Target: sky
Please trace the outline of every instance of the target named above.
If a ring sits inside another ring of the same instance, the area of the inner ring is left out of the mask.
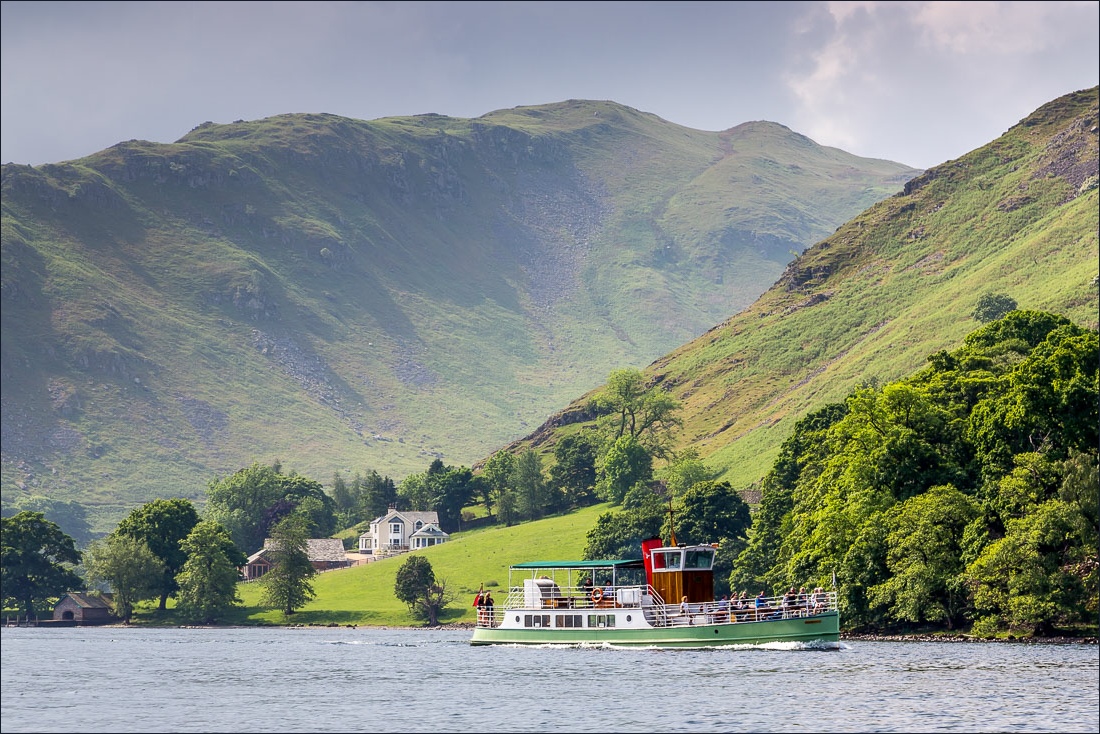
[[[1100,76],[1100,2],[514,2],[65,2],[6,0],[0,4],[0,161],[36,165],[79,158],[131,139],[170,144],[204,122],[228,123],[291,113],[328,113],[364,120],[431,113],[471,119],[496,110],[579,99],[613,101],[692,129],[718,131],[758,119],[780,123],[822,145],[924,169],[951,160],[990,142],[1042,105],[1068,93],[1097,86]]]

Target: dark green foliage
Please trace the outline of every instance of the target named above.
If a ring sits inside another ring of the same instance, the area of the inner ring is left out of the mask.
[[[635,436],[624,435],[614,440],[602,458],[597,473],[596,494],[601,500],[622,505],[628,493],[635,485],[646,485],[653,476],[652,455]]]
[[[287,618],[315,597],[311,579],[317,574],[309,559],[307,543],[309,537],[308,522],[302,515],[290,515],[277,523],[271,530],[271,544],[266,552],[270,554],[271,569],[262,576],[259,583],[263,586],[262,603],[280,609]]]
[[[691,486],[677,501],[678,507],[672,519],[676,526],[663,528],[663,537],[670,537],[672,533],[664,531],[674,529],[677,541],[690,544],[719,543],[714,566],[715,592],[716,597],[729,593],[729,577],[733,561],[742,552],[747,542],[747,532],[752,522],[749,506],[728,482],[701,481]]]
[[[245,553],[252,553],[261,548],[272,527],[286,517],[299,510],[306,520],[307,537],[327,537],[335,530],[335,503],[320,483],[295,474],[285,475],[281,473],[281,466],[263,466],[254,462],[249,468],[241,469],[232,475],[209,482],[205,518],[215,520],[229,532],[235,545]]]
[[[584,555],[585,559],[606,560],[632,559],[641,557],[641,542],[647,538],[660,537],[661,529],[667,515],[667,505],[663,498],[649,491],[646,499],[635,504],[630,508],[601,514],[592,528],[587,534]]]
[[[0,518],[0,582],[4,606],[18,608],[27,619],[37,618],[37,607],[54,599],[68,591],[81,589],[84,583],[71,567],[81,562],[82,555],[76,549],[72,538],[62,532],[57,524],[48,520],[41,512],[22,511],[13,516]]]
[[[734,589],[759,591],[765,587],[767,572],[776,565],[777,555],[783,535],[783,520],[793,507],[793,494],[797,481],[805,467],[823,457],[826,451],[823,439],[826,431],[847,414],[847,405],[838,403],[828,405],[806,416],[796,424],[794,432],[782,445],[779,458],[761,484],[761,502],[748,533],[747,546],[739,555],[729,582]]]
[[[214,623],[240,601],[237,591],[238,568],[247,561],[235,547],[226,530],[213,521],[202,521],[196,525],[180,545],[188,557],[177,577],[179,588],[177,608],[184,617],[194,622],[205,624]]]
[[[471,468],[445,466],[441,460],[434,459],[426,472],[408,475],[398,487],[398,496],[403,506],[415,511],[433,511],[437,512],[441,529],[449,533],[461,530],[461,510],[473,501],[477,487]]]
[[[384,515],[392,505],[396,503],[398,495],[396,484],[393,479],[380,475],[376,470],[372,470],[362,477],[356,475],[353,485],[357,497],[356,504],[356,521],[361,522],[369,522]]]
[[[973,622],[982,633],[1011,628],[1047,634],[1057,626],[1081,623],[1095,607],[1096,584],[1098,371],[1097,335],[1051,314],[1016,310],[968,335],[960,349],[931,356],[928,367],[909,380],[856,390],[831,420],[801,423],[764,485],[761,507],[731,580],[736,587],[761,580],[773,589],[788,585],[826,585],[835,571],[840,581],[843,614],[849,625],[875,628],[935,624],[957,629]]]
[[[147,503],[131,512],[116,528],[115,533],[128,536],[144,542],[163,565],[163,573],[159,591],[159,609],[164,612],[169,596],[173,596],[179,587],[176,578],[188,556],[181,546],[181,542],[188,536],[199,521],[198,513],[190,500],[178,499],[160,499]]]
[[[971,317],[979,321],[985,323],[999,319],[1017,308],[1017,302],[1006,294],[994,293],[985,293],[979,298]]]
[[[529,449],[522,452],[517,456],[512,474],[511,483],[516,493],[516,508],[519,516],[525,520],[540,519],[548,513],[560,509],[563,503],[561,493],[547,481],[542,471],[541,458],[536,451]]]
[[[397,599],[408,605],[410,612],[419,618],[426,620],[429,626],[437,626],[440,611],[444,608],[450,599],[445,582],[437,579],[429,561],[421,555],[410,555],[396,573],[394,592]]]
[[[564,503],[572,507],[584,506],[596,500],[595,493],[597,447],[594,440],[583,434],[564,436],[554,447],[555,462],[549,469],[550,482],[563,494]]]

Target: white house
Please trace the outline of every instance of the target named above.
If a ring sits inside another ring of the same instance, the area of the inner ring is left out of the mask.
[[[437,512],[399,511],[391,507],[388,512],[370,523],[370,529],[359,537],[359,552],[376,556],[397,554],[446,542],[450,535],[440,529]]]

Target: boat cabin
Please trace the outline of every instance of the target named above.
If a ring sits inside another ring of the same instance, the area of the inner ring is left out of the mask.
[[[648,582],[657,594],[668,603],[678,603],[685,595],[689,604],[700,604],[714,601],[713,566],[718,545],[696,545],[688,546],[683,544],[666,548],[658,538],[642,542],[643,560]]]

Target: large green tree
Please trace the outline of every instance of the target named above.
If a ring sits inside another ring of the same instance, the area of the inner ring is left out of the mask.
[[[527,520],[538,519],[560,507],[560,495],[554,486],[547,482],[542,470],[541,458],[536,450],[527,449],[517,456],[513,470],[511,482],[515,489],[517,498],[517,508],[521,517]]]
[[[81,562],[82,555],[75,547],[73,539],[64,533],[57,524],[46,519],[42,512],[22,511],[11,517],[0,518],[0,586],[5,607],[12,606],[22,610],[23,615],[29,619],[37,618],[36,605],[46,603],[69,591],[83,588],[83,581],[72,568]]]
[[[307,504],[310,537],[327,537],[335,529],[335,503],[320,483],[296,474],[283,474],[279,465],[265,466],[254,462],[251,466],[210,482],[207,489],[207,504],[203,518],[216,521],[229,531],[235,545],[245,553],[251,553],[262,548],[274,525],[297,510],[305,500],[316,500]]]
[[[601,500],[617,504],[622,504],[628,492],[636,485],[647,485],[653,475],[653,456],[635,436],[623,435],[614,440],[600,461],[597,472],[596,494]]]
[[[159,610],[164,611],[169,597],[174,595],[179,588],[176,578],[187,557],[181,546],[181,541],[186,538],[199,521],[198,513],[191,501],[181,498],[171,499],[156,499],[133,510],[116,528],[115,533],[132,537],[145,543],[161,562],[164,570],[159,587]]]
[[[979,515],[976,503],[953,487],[941,485],[892,507],[885,515],[884,519],[888,529],[886,559],[889,578],[870,589],[871,602],[885,605],[895,619],[911,622],[942,622],[951,630],[965,622],[964,614],[969,606],[968,593],[963,577],[962,542],[965,528]]]
[[[668,453],[672,432],[682,424],[677,414],[681,405],[659,385],[650,385],[641,370],[626,368],[612,371],[604,388],[592,398],[591,405],[592,411],[601,416],[598,422],[610,441],[628,437],[643,445],[651,455],[661,457]]]
[[[453,595],[448,591],[444,580],[437,579],[429,561],[421,555],[414,554],[409,556],[398,570],[396,576],[394,590],[395,595],[398,600],[408,605],[410,612],[415,616],[426,620],[428,626],[438,626],[440,614],[449,602],[453,600]]]
[[[597,445],[593,438],[582,434],[566,435],[555,444],[554,451],[555,462],[548,470],[550,480],[562,495],[564,503],[572,507],[585,506],[595,501]]]
[[[198,523],[181,543],[181,548],[186,555],[186,560],[177,578],[179,586],[177,609],[187,618],[201,624],[212,624],[240,601],[237,589],[239,569],[247,560],[234,545],[227,531],[215,522],[207,520]]]
[[[315,597],[312,580],[316,573],[308,556],[308,522],[302,515],[290,515],[275,525],[271,532],[272,545],[266,551],[270,554],[271,569],[261,577],[262,592],[261,603],[280,609],[287,618]]]
[[[89,580],[94,583],[105,583],[111,588],[113,612],[127,623],[131,620],[136,603],[157,598],[162,587],[164,570],[164,564],[149,547],[146,542],[126,534],[113,533],[104,539],[92,542],[86,554],[86,567]]]

